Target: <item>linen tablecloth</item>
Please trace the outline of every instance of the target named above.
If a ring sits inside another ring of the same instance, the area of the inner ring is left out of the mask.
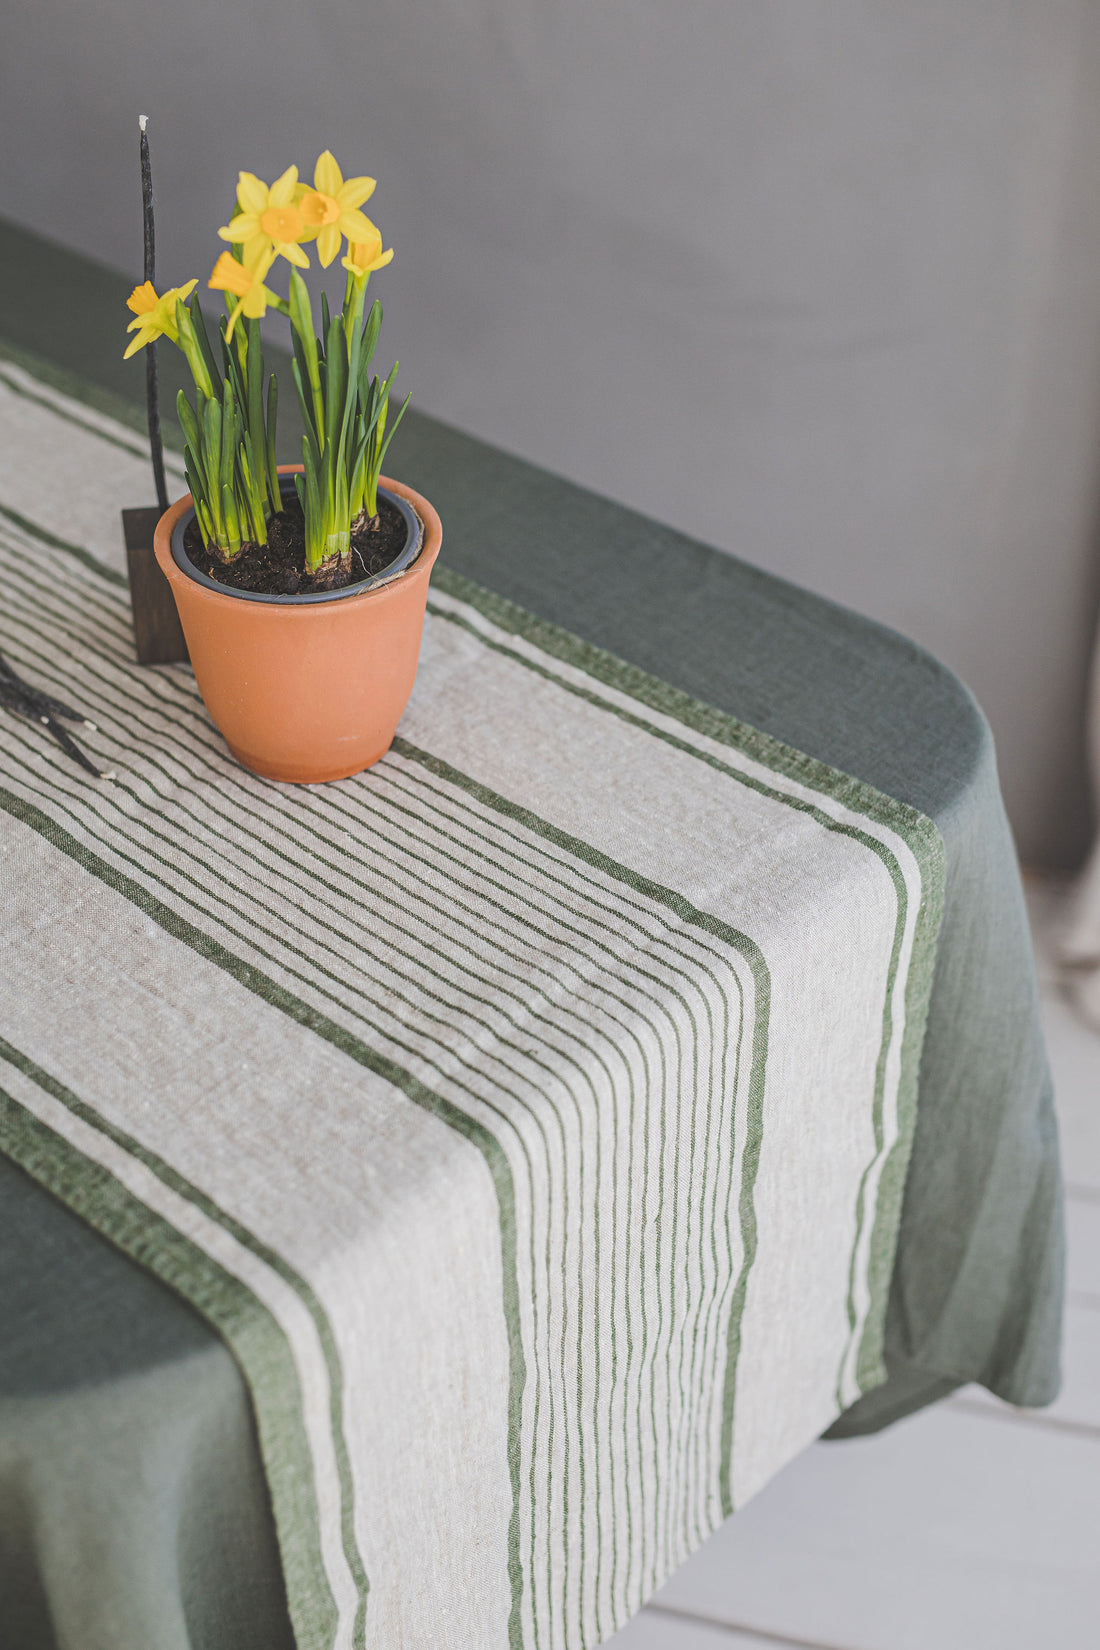
[[[911,803],[936,819],[946,849],[947,889],[921,1073],[917,1125],[886,1322],[887,1381],[845,1411],[833,1435],[870,1429],[973,1377],[1017,1402],[1045,1402],[1056,1389],[1061,1242],[1056,1153],[1018,882],[997,791],[988,732],[963,688],[912,645],[878,627],[435,424],[409,416],[402,471],[440,504],[448,526],[447,560],[521,602]],[[11,1168],[0,1162],[0,1298],[9,1332],[0,1353],[0,1609],[26,1645],[134,1646],[286,1644],[247,1415],[233,1363],[190,1310]],[[73,333],[60,300],[79,281],[82,320],[117,309],[125,283],[1,225],[0,289],[27,342],[54,359],[79,359],[99,384],[123,386],[112,351],[90,324]],[[110,555],[119,500],[93,488],[99,536]],[[63,537],[65,497],[35,493],[43,524]],[[160,1056],[150,1061],[149,1093],[158,1089]]]
[[[0,728],[10,1000],[19,1010],[0,1041],[0,1141],[18,1164],[200,1309],[233,1349],[252,1391],[298,1644],[594,1646],[614,1631],[733,1508],[884,1376],[883,1337],[943,889],[942,841],[929,819],[450,574],[435,581],[418,683],[392,752],[368,774],[335,786],[280,787],[240,771],[211,727],[187,667],[145,672],[130,661],[127,590],[82,503],[87,485],[120,500],[139,487],[144,458],[123,430],[7,366],[7,452],[23,457],[0,499],[1,648],[18,671],[93,719],[83,740],[105,777],[92,781],[37,728],[8,718]],[[68,537],[43,524],[41,453],[78,529]]]

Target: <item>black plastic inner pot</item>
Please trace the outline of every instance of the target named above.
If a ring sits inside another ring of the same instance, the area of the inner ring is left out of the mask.
[[[194,509],[187,510],[174,527],[171,539],[172,558],[182,572],[197,583],[226,596],[253,602],[300,605],[321,603],[366,593],[389,582],[409,568],[419,556],[423,540],[423,526],[413,507],[402,497],[386,488],[379,487],[378,492],[398,510],[406,522],[407,534],[405,546],[394,560],[374,577],[330,591],[317,591],[300,594],[274,594],[234,589],[223,585],[195,567],[184,549],[184,533],[194,515]],[[280,493],[286,498],[295,497],[294,476],[284,476],[280,478]]]

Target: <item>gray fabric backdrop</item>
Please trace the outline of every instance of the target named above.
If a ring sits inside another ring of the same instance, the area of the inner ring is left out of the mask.
[[[174,280],[208,273],[238,166],[274,173],[330,144],[347,165],[377,174],[376,214],[399,255],[377,284],[388,308],[385,340],[422,408],[911,633],[965,677],[987,710],[998,738],[1006,797],[1025,859],[1071,863],[1084,851],[1089,822],[1080,746],[1085,664],[1100,575],[1094,532],[1100,398],[1100,9],[1084,0],[524,0],[269,0],[197,0],[183,8],[8,0],[0,95],[8,133],[0,212],[137,274],[140,252],[134,145],[138,110],[151,113],[160,186],[162,271]]]

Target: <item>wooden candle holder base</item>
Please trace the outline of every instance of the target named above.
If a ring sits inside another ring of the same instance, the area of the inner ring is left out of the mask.
[[[154,530],[162,512],[155,506],[122,510],[123,531],[127,557],[137,659],[140,664],[159,664],[189,661],[189,654],[170,586],[157,563],[153,548]]]

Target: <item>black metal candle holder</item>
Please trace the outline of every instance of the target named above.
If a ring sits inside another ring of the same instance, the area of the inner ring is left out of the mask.
[[[146,345],[146,410],[157,505],[122,510],[123,533],[127,558],[137,660],[141,664],[159,664],[186,661],[190,658],[171,589],[156,560],[153,545],[155,525],[168,507],[159,407],[157,342]],[[155,230],[152,181],[146,116],[139,117],[139,132],[144,254],[144,280],[155,284]]]

